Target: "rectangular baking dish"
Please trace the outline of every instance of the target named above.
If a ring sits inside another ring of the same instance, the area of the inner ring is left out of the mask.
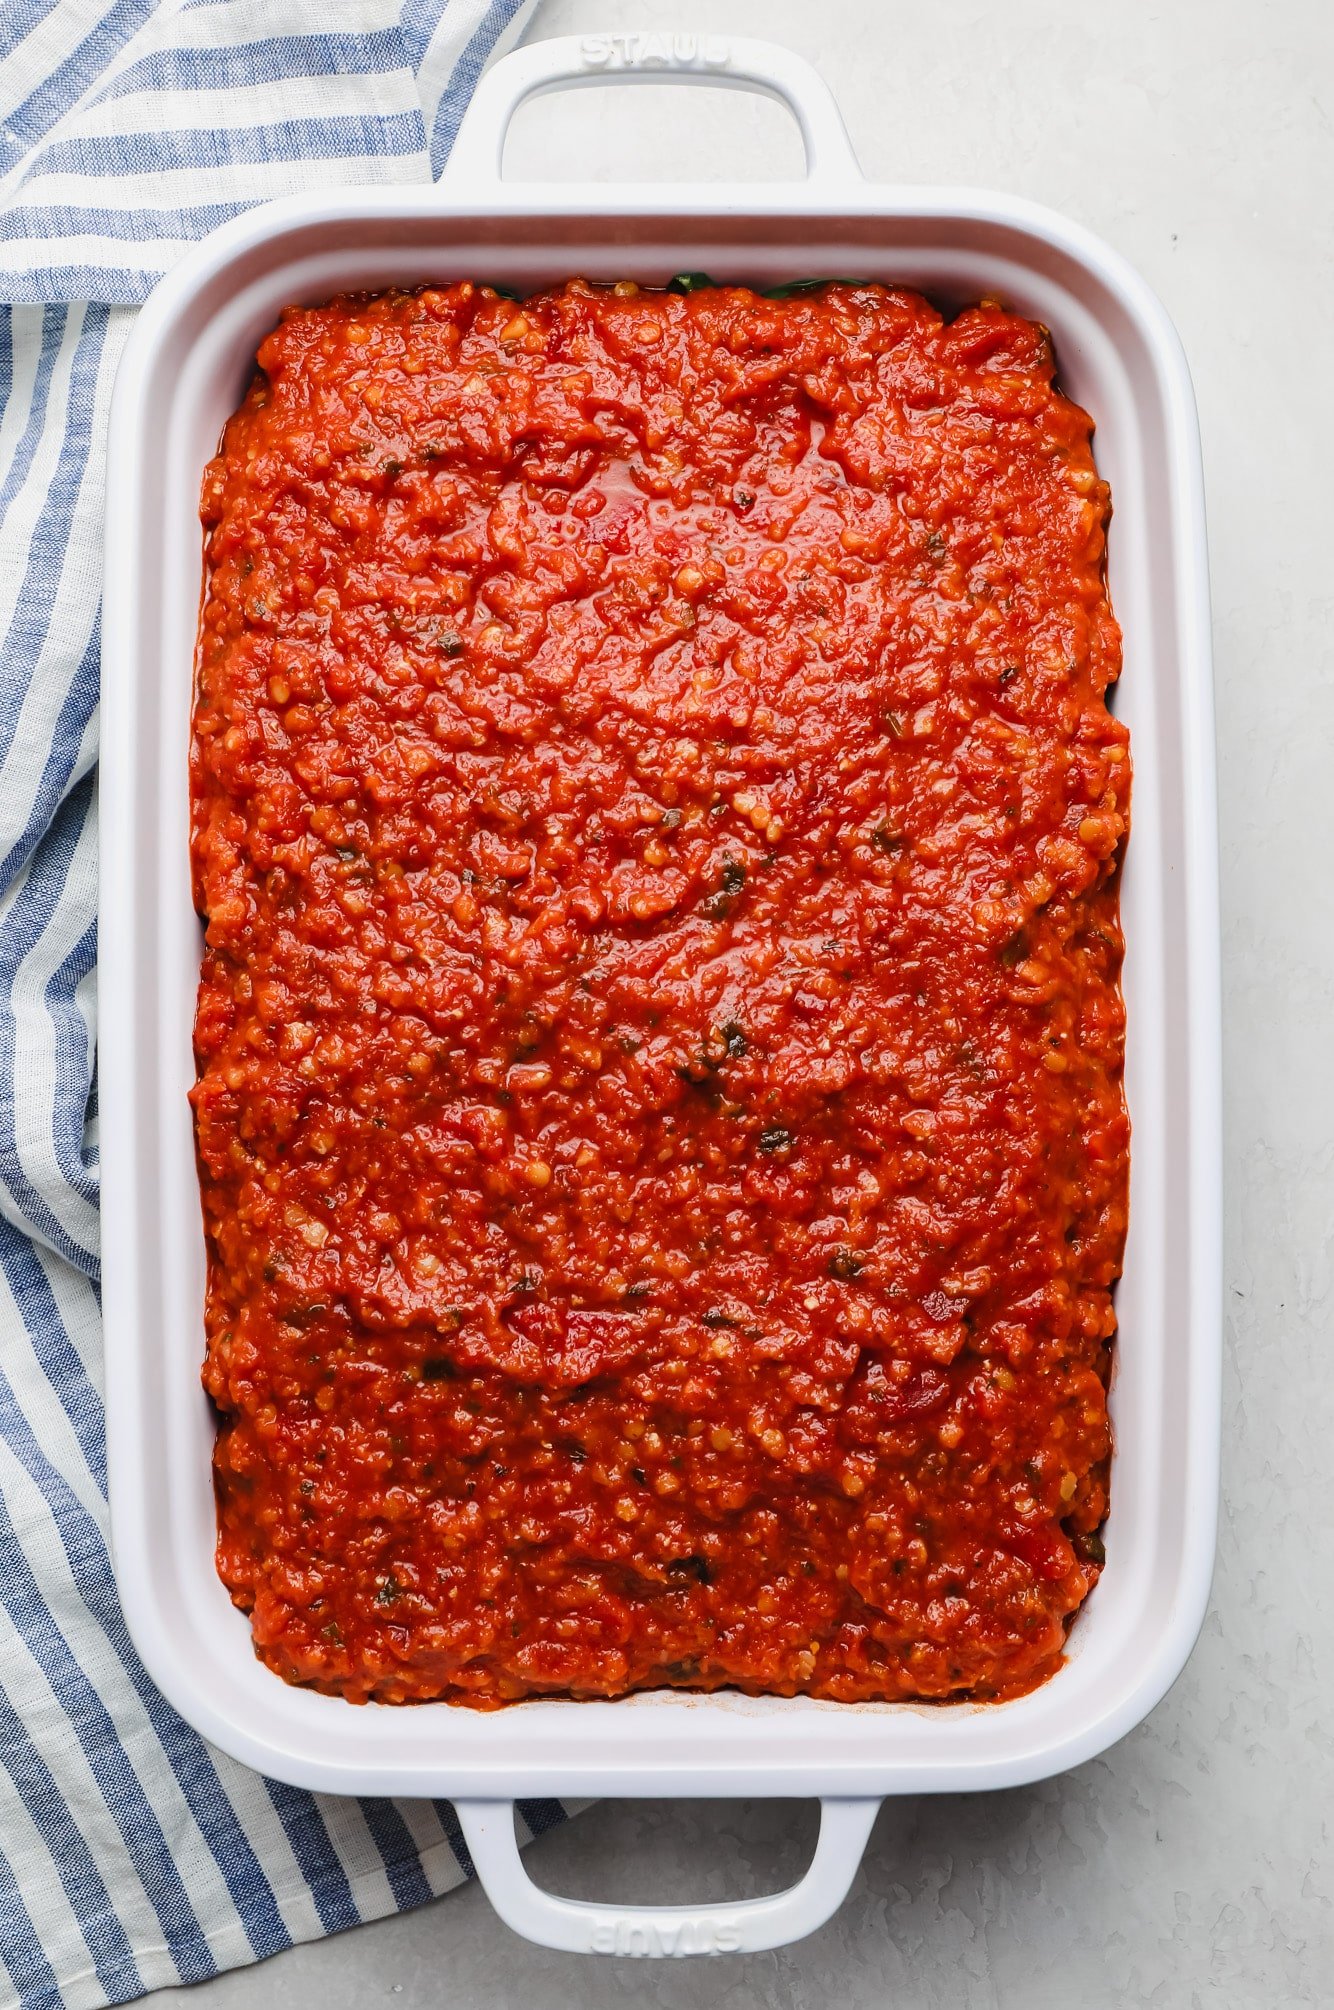
[[[160,285],[131,334],[112,408],[103,654],[101,1015],[108,1422],[114,1555],[126,1620],[148,1670],[174,1706],[211,1741],[269,1775],[325,1793],[452,1796],[491,1898],[512,1925],[551,1946],[671,1954],[778,1945],[818,1926],[845,1894],[881,1796],[1018,1786],[1090,1759],[1139,1723],[1181,1671],[1205,1611],[1214,1549],[1220,1362],[1220,1047],[1213,730],[1204,521],[1196,416],[1184,355],[1163,308],[1119,255],[1064,218],[1002,195],[864,184],[827,87],[781,48],[720,38],[607,36],[546,42],[508,56],[481,81],[443,184],[287,199],[250,212],[210,237]],[[525,291],[576,275],[659,283],[685,269],[757,284],[845,273],[918,287],[947,310],[991,293],[1052,329],[1063,388],[1095,415],[1097,460],[1114,491],[1110,590],[1125,634],[1125,674],[1115,704],[1130,726],[1137,784],[1123,890],[1129,1030],[1126,1081],[1134,1134],[1130,1221],[1112,1402],[1116,1444],[1105,1574],[1072,1628],[1066,1664],[1043,1689],[999,1706],[918,1707],[658,1693],[612,1702],[530,1701],[488,1715],[444,1705],[363,1708],[284,1684],[259,1663],[213,1568],[212,1419],[200,1386],[204,1257],[189,1108],[192,1017],[201,943],[189,884],[187,752],[200,561],[199,476],[248,380],[257,343],[285,306],[338,292],[468,276]],[[520,1795],[820,1795],[826,1803],[815,1862],[793,1891],[743,1905],[630,1910],[577,1904],[538,1891],[520,1867],[509,1803]],[[517,186],[501,178],[503,137],[514,107],[537,90],[610,79],[725,83],[768,92],[794,111],[807,149],[806,181],[756,186]]]

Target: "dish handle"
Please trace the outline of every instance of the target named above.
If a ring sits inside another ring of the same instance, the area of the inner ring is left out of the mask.
[[[835,99],[820,74],[803,59],[771,41],[717,35],[613,33],[552,38],[519,48],[499,60],[480,78],[456,136],[440,184],[475,198],[501,188],[504,143],[513,114],[530,97],[553,90],[613,84],[690,84],[748,90],[774,98],[794,115],[806,150],[806,181],[815,185],[856,183],[861,179],[859,166]]]
[[[880,1805],[878,1797],[822,1798],[820,1830],[815,1851],[806,1873],[794,1886],[772,1895],[733,1903],[699,1906],[609,1906],[552,1895],[531,1881],[520,1857],[512,1801],[461,1799],[454,1803],[477,1874],[497,1914],[514,1930],[537,1944],[569,1952],[655,1957],[757,1952],[784,1946],[813,1932],[835,1912],[851,1887]]]

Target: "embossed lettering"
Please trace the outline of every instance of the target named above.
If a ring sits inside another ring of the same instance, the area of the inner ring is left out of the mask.
[[[692,1914],[674,1922],[603,1916],[594,1922],[589,1937],[589,1951],[628,1958],[673,1957],[725,1954],[741,1950],[740,1929],[725,1917],[703,1914]]]
[[[612,34],[588,34],[581,39],[580,54],[583,65],[590,69],[725,68],[731,59],[726,38],[714,35],[645,33],[633,34],[623,32]]]

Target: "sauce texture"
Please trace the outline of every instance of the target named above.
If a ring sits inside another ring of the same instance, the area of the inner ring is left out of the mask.
[[[665,292],[574,284],[516,303],[468,283],[290,311],[259,349],[259,372],[203,481],[207,565],[192,749],[194,887],[208,929],[198,1000],[194,1110],[208,1253],[206,1386],[217,1407],[218,1569],[273,1670],[355,1700],[473,1703],[668,1685],[858,1699],[1010,1697],[1049,1677],[1100,1566],[1110,1449],[1106,1391],[1128,1192],[1117,869],[1130,797],[1127,735],[1105,704],[1121,655],[1103,578],[1108,495],[1093,466],[1090,418],[1056,391],[1046,331],[987,302],[947,322],[916,294],[838,283],[770,299],[730,286]]]

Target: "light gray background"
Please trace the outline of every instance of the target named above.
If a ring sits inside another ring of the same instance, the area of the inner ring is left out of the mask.
[[[1334,874],[1334,3],[1322,0],[545,0],[531,33],[650,27],[769,34],[815,60],[836,91],[866,172],[874,178],[987,184],[1061,207],[1118,245],[1158,289],[1182,332],[1199,393],[1207,468],[1217,644],[1227,1032],[1227,1299],[1224,1498],[1213,1608],[1187,1672],[1145,1726],[1100,1760],[1056,1781],[1010,1794],[887,1804],[852,1896],[836,1920],[802,1945],[769,1956],[661,1964],[547,1954],[511,1936],[472,1887],[433,1906],[158,2000],[184,2010],[512,2010],[604,2010],[631,2003],[685,2010],[1108,2010],[1273,2010],[1334,2003],[1329,1834],[1334,1726],[1320,1702],[1334,1687],[1330,1221],[1334,1206]],[[814,1835],[813,1812],[797,1805],[604,1804],[533,1847],[529,1867],[554,1889],[597,1899],[702,1900],[774,1889],[797,1876]],[[540,101],[522,114],[509,151],[510,172],[743,176],[793,170],[798,145],[779,108],[729,95],[641,90]]]

